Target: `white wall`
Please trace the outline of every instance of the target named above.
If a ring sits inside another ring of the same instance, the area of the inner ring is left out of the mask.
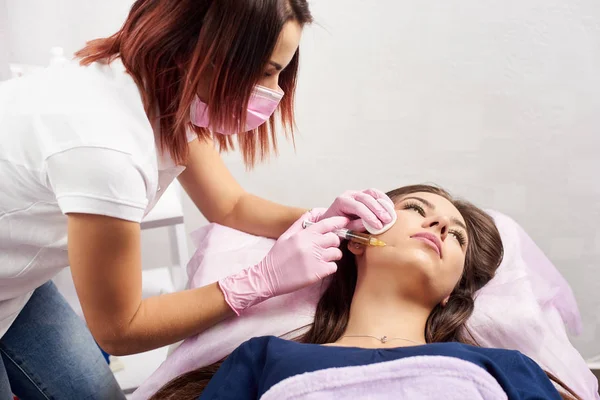
[[[8,25],[8,18],[6,6],[6,0],[0,0],[0,81],[10,78],[10,75],[8,66],[9,52]]]
[[[574,288],[584,321],[584,334],[573,341],[586,358],[600,353],[600,182],[597,175],[600,170],[600,73],[600,3],[594,0],[467,0],[460,2],[378,0],[312,0],[311,4],[318,24],[307,31],[303,41],[303,59],[298,98],[297,154],[283,139],[279,158],[247,174],[237,154],[224,157],[234,174],[248,190],[276,201],[307,207],[327,205],[338,193],[350,188],[378,187],[385,190],[416,182],[436,182],[484,207],[493,208],[515,217],[553,261]],[[114,0],[99,2],[75,0],[55,1],[7,0],[15,62],[45,62],[49,46],[62,45],[72,52],[87,38],[115,31],[127,9],[125,2]],[[148,265],[167,262],[166,241],[158,232],[144,236],[144,259]],[[185,204],[188,231],[205,223],[188,199]]]
[[[14,62],[30,64],[47,64],[50,56],[49,49],[54,46],[60,46],[64,48],[66,54],[70,55],[84,45],[87,40],[112,34],[120,27],[129,10],[132,0],[106,0],[102,1],[86,0],[0,0],[6,3],[11,44],[11,56],[9,62]]]

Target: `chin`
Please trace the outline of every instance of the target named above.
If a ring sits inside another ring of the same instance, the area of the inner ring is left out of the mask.
[[[430,264],[435,265],[439,264],[441,260],[438,254],[432,250],[428,249],[416,249],[410,252],[411,257],[425,264]]]
[[[424,275],[430,276],[434,276],[438,270],[439,262],[439,258],[435,258],[427,252],[419,251],[411,251],[403,257],[403,263],[409,265],[413,268],[421,270]]]

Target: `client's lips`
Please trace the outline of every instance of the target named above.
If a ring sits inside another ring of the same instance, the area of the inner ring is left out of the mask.
[[[441,259],[442,255],[442,245],[441,241],[437,235],[427,232],[421,232],[410,237],[416,239],[421,240],[433,248],[438,254]]]

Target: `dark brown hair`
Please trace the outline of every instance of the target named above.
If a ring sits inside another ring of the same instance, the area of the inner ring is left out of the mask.
[[[160,145],[169,152],[176,162],[183,164],[187,156],[186,129],[192,129],[201,138],[211,137],[209,129],[193,126],[190,121],[190,108],[203,78],[209,70],[214,74],[208,93],[209,115],[212,126],[222,126],[231,131],[240,132],[245,125],[246,109],[253,89],[261,77],[274,49],[284,24],[289,21],[295,21],[301,25],[313,22],[306,0],[136,0],[122,28],[112,36],[91,41],[77,53],[83,66],[96,62],[110,62],[118,56],[141,90],[146,112],[150,119],[160,118]],[[271,117],[270,121],[253,131],[237,135],[238,143],[247,166],[254,165],[257,153],[262,161],[270,152],[269,137],[276,152],[275,118]],[[289,65],[280,73],[279,84],[285,94],[278,111],[283,127],[293,135],[294,121],[294,97],[299,61],[298,49]],[[222,151],[234,148],[231,136],[215,135]]]
[[[493,277],[502,260],[503,254],[503,246],[500,234],[492,218],[486,213],[468,202],[454,199],[443,189],[427,185],[412,185],[391,191],[387,194],[395,203],[410,193],[423,192],[435,194],[447,199],[454,205],[464,218],[469,238],[463,273],[452,293],[446,306],[437,305],[430,314],[425,327],[425,338],[427,343],[442,342],[459,342],[474,345],[478,345],[466,328],[466,322],[473,312],[475,292],[487,284]],[[343,244],[343,257],[338,263],[338,270],[332,277],[317,306],[313,323],[307,332],[295,340],[304,343],[322,344],[335,342],[343,335],[348,323],[351,304],[357,280],[355,257]],[[200,395],[222,362],[201,368],[183,375],[171,381],[152,397],[153,400],[164,399],[195,399]],[[547,373],[550,378],[561,386],[575,398],[580,399],[567,386],[551,374]],[[569,400],[573,397],[562,397]]]

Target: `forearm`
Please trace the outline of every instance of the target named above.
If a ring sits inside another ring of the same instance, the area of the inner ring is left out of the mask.
[[[225,301],[224,296],[216,283],[201,288],[153,297],[143,300],[129,324],[121,328],[108,338],[104,337],[100,344],[107,351],[114,355],[134,354],[154,349],[174,343],[199,333],[213,326],[224,319],[235,315]]]
[[[289,207],[265,200],[245,192],[228,170],[211,141],[195,141],[189,144],[188,162],[185,169],[178,178],[188,194],[203,215],[210,221],[259,236],[277,238],[289,228],[305,211],[299,208]]]
[[[248,193],[245,193],[239,198],[231,212],[226,216],[222,223],[223,225],[252,234],[272,238],[277,238],[287,230],[307,210],[283,205],[269,201]]]

